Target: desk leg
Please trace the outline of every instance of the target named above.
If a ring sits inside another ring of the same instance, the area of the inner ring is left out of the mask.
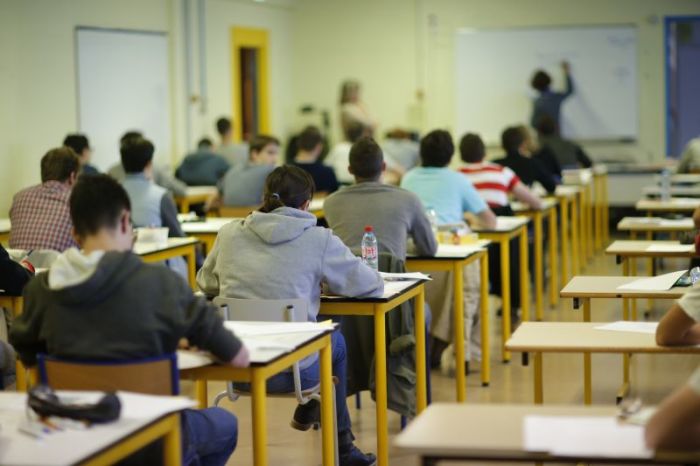
[[[529,275],[529,259],[528,236],[527,226],[523,226],[521,230],[520,237],[520,289],[521,319],[523,322],[531,320],[530,311],[530,297],[529,288],[530,284]]]
[[[581,249],[579,239],[579,213],[577,196],[573,196],[571,203],[571,228],[572,250],[572,262],[573,274],[576,275],[580,274],[580,253]]]
[[[543,233],[543,220],[541,212],[537,212],[534,217],[534,234],[535,274],[535,292],[536,314],[536,320],[539,321],[543,320],[544,316],[544,287],[543,244],[544,240]]]
[[[591,360],[591,353],[587,352],[583,354],[584,364],[584,402],[586,405],[590,405],[592,401],[592,393]],[[583,304],[584,322],[591,322],[591,303],[590,298],[583,298]]]
[[[488,386],[490,382],[490,327],[489,323],[490,319],[489,304],[489,280],[488,257],[488,253],[482,253],[480,264],[481,281],[480,285],[481,289],[480,317],[481,327],[481,347],[482,351],[481,376],[482,386]]]
[[[416,380],[417,414],[420,414],[427,406],[427,379],[426,356],[426,324],[424,304],[425,302],[425,295],[424,288],[422,285],[420,293],[416,296],[414,309],[415,333],[416,345],[415,349],[416,367]],[[457,364],[458,372],[464,373],[464,364]]]
[[[453,307],[454,347],[455,353],[456,369],[455,374],[456,378],[457,400],[460,403],[465,401],[466,397],[465,350],[465,334],[464,311],[464,299],[463,295],[464,277],[463,271],[464,267],[463,263],[455,262],[453,268],[452,274],[453,280],[453,296],[454,300]],[[418,324],[416,324],[416,332],[418,332]]]
[[[193,290],[196,288],[196,260],[195,245],[190,245],[192,246],[188,248],[188,252],[185,256],[187,262],[188,270],[188,279],[190,286]]]
[[[566,198],[561,198],[561,229],[560,227],[561,234],[561,249],[562,279],[562,283],[568,283],[569,279],[570,267],[569,263],[570,257],[570,250],[569,241],[570,237],[569,220],[569,200]],[[559,290],[556,290],[557,295]]]
[[[332,352],[331,337],[327,335],[327,344],[320,351],[320,368],[321,390],[321,413],[322,447],[322,462],[323,466],[332,466],[335,462],[335,451],[334,442],[336,441],[334,411],[333,407],[334,403],[334,396],[332,378]]]
[[[587,201],[587,212],[586,210],[588,232],[587,236],[588,238],[587,242],[588,246],[589,257],[592,258],[594,254],[594,207],[592,193],[592,186],[593,185],[589,184],[586,189]]]
[[[186,198],[182,198],[182,199],[180,202],[180,213],[189,213],[190,210],[190,206],[189,202]]]
[[[266,381],[262,374],[256,370],[252,370],[251,382],[253,438],[253,444],[254,466],[267,466],[268,460],[266,446],[267,442],[266,407]]]
[[[178,466],[182,464],[182,448],[180,426],[180,414],[175,414],[170,416],[172,419],[172,427],[164,437],[164,446],[163,444],[164,455],[163,464],[167,466]]]
[[[542,353],[537,351],[534,355],[534,400],[535,404],[543,404],[543,368]]]
[[[199,409],[205,409],[208,405],[208,397],[207,380],[195,380],[195,395],[198,405]]]
[[[654,276],[655,274],[654,268],[655,262],[655,258],[649,258],[647,264],[647,276]],[[646,309],[647,316],[651,312],[653,305],[653,299],[649,298],[647,301],[647,311]],[[654,235],[652,231],[647,231],[647,240],[651,241],[654,239]],[[636,315],[635,318],[636,321]]]
[[[388,407],[387,396],[386,357],[385,313],[375,311],[374,320],[375,344],[375,374],[376,386],[375,390],[376,406],[377,450],[378,466],[389,466],[388,451],[388,428],[387,411]]]
[[[510,362],[510,353],[506,350],[505,345],[511,334],[511,317],[510,272],[510,249],[509,240],[500,240],[501,286],[502,284],[502,354],[503,362]]]
[[[553,307],[558,304],[558,291],[557,272],[558,268],[557,261],[557,212],[555,207],[550,210],[548,230],[549,232],[549,241],[548,245],[549,255],[549,267],[550,281],[549,285],[550,305]]]
[[[26,369],[19,359],[17,359],[16,364],[16,392],[28,392],[28,386],[27,373]]]
[[[603,230],[604,244],[607,244],[609,240],[609,210],[607,189],[608,189],[607,175],[604,174],[602,184],[603,218]]]
[[[628,298],[623,298],[623,320],[629,320],[630,310],[630,303]],[[623,276],[630,276],[630,267],[629,260],[626,256],[622,258],[623,272]]]

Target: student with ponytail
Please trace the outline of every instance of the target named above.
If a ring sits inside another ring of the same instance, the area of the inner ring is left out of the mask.
[[[229,223],[220,230],[212,250],[197,276],[198,285],[207,295],[249,299],[270,299],[303,298],[309,301],[309,321],[315,321],[319,310],[321,285],[326,285],[331,293],[354,297],[377,297],[383,294],[383,282],[379,274],[364,264],[330,230],[316,226],[316,217],[307,211],[315,189],[311,176],[302,169],[292,166],[280,166],[268,175],[265,183],[262,207],[244,219]],[[374,464],[376,460],[373,454],[363,454],[354,444],[346,402],[346,349],[342,335],[337,331],[332,335],[333,353],[333,373],[339,380],[336,389],[338,440],[341,466],[366,466]],[[302,430],[310,428],[320,417],[319,403],[312,401],[297,407],[292,422],[293,427]],[[313,357],[300,363],[303,389],[319,383],[318,357]],[[268,392],[287,392],[294,390],[292,372],[284,372],[268,380]]]

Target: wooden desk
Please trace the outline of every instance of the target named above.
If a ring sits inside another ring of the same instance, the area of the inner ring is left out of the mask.
[[[465,361],[464,344],[465,340],[464,327],[463,303],[464,299],[463,292],[464,278],[463,273],[464,267],[476,260],[480,260],[481,294],[480,306],[481,340],[482,361],[481,366],[481,378],[483,386],[488,386],[490,382],[490,360],[488,295],[489,287],[488,262],[488,254],[486,248],[491,241],[483,240],[476,246],[463,246],[439,245],[436,257],[425,257],[407,256],[406,266],[410,271],[433,272],[451,272],[453,282],[453,317],[455,357],[456,361]],[[456,377],[457,401],[464,402],[466,397],[466,376],[463,369],[463,365],[457,364]]]
[[[0,243],[7,245],[9,241],[11,226],[10,220],[7,218],[0,218]]]
[[[600,330],[594,328],[605,323],[587,323],[524,322],[514,333],[506,345],[509,350],[516,352],[534,353],[534,399],[536,404],[543,403],[543,376],[542,353],[580,353],[584,354],[584,402],[590,405],[592,396],[591,379],[590,353],[630,354],[637,353],[670,354],[700,354],[700,346],[663,347],[656,344],[654,334]],[[623,390],[627,390],[629,380],[624,380]]]
[[[387,397],[385,315],[391,310],[412,298],[416,298],[414,307],[415,337],[417,413],[423,412],[427,404],[425,320],[424,303],[424,284],[420,280],[410,282],[395,282],[406,286],[400,291],[396,292],[385,290],[385,297],[361,299],[338,297],[322,297],[319,315],[352,315],[371,316],[374,320],[375,358],[375,375],[376,385],[375,389],[376,407],[377,442],[377,457],[379,466],[389,466],[388,452],[389,446],[388,442]]]
[[[119,394],[122,405],[121,419],[110,423],[93,426],[87,429],[69,429],[48,434],[40,440],[32,438],[19,432],[17,426],[26,419],[26,393],[1,392],[0,397],[0,416],[3,420],[2,441],[3,447],[0,451],[0,463],[18,466],[25,466],[40,464],[48,466],[59,466],[76,464],[89,465],[102,465],[113,464],[159,439],[164,439],[164,464],[171,466],[182,465],[180,425],[179,411],[192,405],[188,400],[176,400],[171,397],[160,397],[131,394]],[[147,401],[154,414],[142,415],[139,406],[145,402],[133,403],[138,399]]]
[[[671,175],[670,179],[673,184],[685,184],[687,185],[700,184],[700,174],[696,173],[690,174],[675,174]],[[661,176],[657,176],[658,180],[661,181]]]
[[[511,334],[511,301],[510,278],[511,274],[510,267],[510,239],[519,236],[520,246],[520,269],[519,273],[520,283],[520,297],[522,316],[522,321],[530,320],[529,307],[529,282],[528,243],[527,226],[530,218],[516,217],[497,217],[497,227],[493,230],[475,229],[480,238],[490,240],[499,244],[500,248],[500,257],[502,289],[502,339],[503,343],[502,350],[504,363],[510,361],[510,355],[505,348],[505,342]]]
[[[652,235],[655,233],[673,233],[694,231],[695,227],[692,218],[672,219],[668,219],[657,217],[624,217],[617,225],[618,231],[628,231],[632,240],[636,239],[636,234]]]
[[[201,221],[190,221],[182,222],[182,230],[190,237],[196,238],[203,243],[205,255],[209,253],[212,249],[217,236],[220,229],[225,225],[236,219],[227,217],[208,217]]]
[[[557,186],[555,194],[560,203],[561,230],[562,240],[562,280],[567,281],[569,276],[580,273],[582,265],[582,253],[580,241],[580,199],[582,191],[580,187],[574,186]],[[569,268],[569,243],[571,246],[571,271]]]
[[[616,416],[618,411],[614,406],[583,407],[579,406],[542,406],[507,404],[461,404],[433,403],[425,412],[411,423],[395,440],[395,446],[402,452],[418,456],[424,466],[434,465],[441,460],[451,461],[464,460],[478,462],[516,462],[520,463],[551,462],[570,464],[578,463],[675,464],[690,464],[700,462],[700,452],[657,452],[652,459],[559,456],[543,452],[533,452],[524,450],[524,420],[526,416]]]
[[[670,194],[674,197],[686,197],[695,198],[700,197],[700,186],[695,185],[691,186],[684,186],[672,185],[670,188]],[[643,188],[642,192],[644,196],[659,198],[662,194],[662,190],[660,185],[651,185]]]
[[[690,198],[672,198],[671,200],[667,201],[647,199],[642,199],[637,202],[635,206],[636,210],[645,211],[649,217],[656,213],[684,213],[691,214],[696,208],[700,206],[700,199]]]
[[[601,248],[609,241],[609,212],[608,189],[608,171],[606,165],[594,165],[593,169],[593,173],[595,197],[595,212],[596,234],[595,238],[597,250]]]
[[[574,180],[566,180],[566,175],[565,173],[564,187],[577,187],[581,190],[577,193],[579,202],[580,214],[580,227],[581,251],[580,258],[588,260],[593,256],[594,245],[593,204],[592,198],[593,184],[592,172],[588,169],[580,169],[575,171],[585,173],[585,176],[581,176]]]
[[[285,370],[294,364],[320,351],[321,413],[322,445],[322,465],[333,466],[335,457],[334,441],[336,441],[333,427],[335,422],[333,409],[334,395],[332,384],[332,354],[331,337],[334,327],[328,327],[327,331],[312,333],[292,333],[282,336],[286,342],[292,343],[289,350],[276,350],[272,352],[251,350],[251,365],[247,368],[237,368],[222,364],[190,365],[185,360],[183,352],[178,352],[178,365],[180,369],[180,378],[194,380],[196,385],[196,393],[200,408],[207,407],[207,381],[211,380],[250,383],[253,431],[253,453],[255,466],[264,466],[268,465],[267,444],[266,380]]]
[[[532,219],[534,227],[535,285],[535,298],[536,320],[541,321],[544,317],[544,284],[543,249],[544,245],[543,220],[548,217],[549,246],[548,251],[550,274],[550,304],[556,305],[557,274],[556,253],[558,245],[557,236],[557,217],[556,208],[559,202],[554,198],[545,198],[541,209],[537,210],[531,209],[523,203],[517,202],[512,203],[511,205],[516,214],[521,214]]]
[[[149,263],[165,261],[172,258],[184,256],[188,264],[188,281],[193,290],[196,286],[196,278],[195,274],[196,264],[195,247],[199,240],[192,238],[168,238],[167,245],[160,245],[148,243],[135,243],[133,247],[133,252],[142,257],[144,261]]]
[[[175,197],[175,201],[181,213],[189,213],[191,205],[196,204],[205,203],[210,198],[214,196],[218,193],[217,188],[213,186],[193,186],[187,188],[185,196],[179,197],[181,196]]]

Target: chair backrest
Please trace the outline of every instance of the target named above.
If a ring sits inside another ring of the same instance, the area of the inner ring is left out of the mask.
[[[177,359],[175,354],[171,353],[160,356],[144,359],[125,361],[106,361],[68,360],[42,354],[38,354],[38,366],[40,381],[57,390],[68,390],[129,391],[147,394],[160,395],[177,395],[179,391],[179,377],[177,367]]]
[[[304,299],[251,299],[227,298],[218,296],[212,302],[222,310],[222,315],[225,320],[240,321],[259,321],[282,322],[303,322],[308,321],[308,301]]]
[[[244,218],[248,216],[251,212],[256,210],[260,208],[260,206],[220,206],[219,209],[219,216],[224,217],[240,218]]]

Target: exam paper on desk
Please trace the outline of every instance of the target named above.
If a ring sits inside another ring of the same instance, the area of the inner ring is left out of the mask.
[[[695,246],[692,244],[652,244],[647,247],[645,251],[652,252],[666,252],[670,253],[679,252],[690,252],[694,251]]]
[[[634,290],[657,291],[662,291],[671,289],[681,276],[688,272],[685,270],[682,270],[673,272],[653,277],[646,278],[642,278],[626,284],[618,286],[617,289],[622,290]]]
[[[595,327],[596,330],[617,331],[638,333],[655,334],[659,322],[647,322],[625,321],[617,321],[615,322]]]

